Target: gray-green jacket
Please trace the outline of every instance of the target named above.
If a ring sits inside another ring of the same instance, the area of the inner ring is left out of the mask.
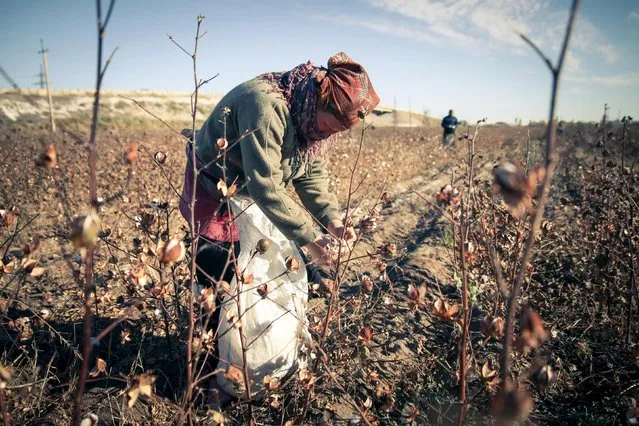
[[[336,197],[328,191],[328,177],[324,167],[326,161],[322,158],[309,161],[305,154],[298,152],[296,133],[289,110],[282,96],[273,92],[268,82],[257,78],[241,84],[225,95],[217,105],[197,135],[195,147],[198,160],[203,164],[209,164],[218,154],[215,141],[225,136],[225,121],[223,110],[228,107],[231,111],[226,118],[226,138],[231,144],[247,131],[251,132],[227,152],[227,185],[237,178],[238,188],[246,184],[244,189],[273,223],[286,237],[302,246],[314,240],[321,233],[306,209],[326,228],[330,221],[339,217]],[[207,173],[198,174],[198,181],[212,196],[219,198],[217,184],[222,175],[220,168],[213,163],[207,169]],[[292,183],[304,207],[296,201],[286,189]]]

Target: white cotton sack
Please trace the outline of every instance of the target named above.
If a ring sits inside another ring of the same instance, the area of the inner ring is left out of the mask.
[[[242,331],[247,347],[246,357],[252,397],[264,390],[264,378],[268,376],[281,379],[306,365],[306,358],[301,354],[309,339],[306,311],[308,296],[308,283],[305,265],[295,244],[287,239],[270,221],[256,204],[246,198],[235,197],[231,202],[235,223],[238,228],[241,251],[238,258],[239,269],[246,275],[252,274],[254,279],[250,284],[239,283],[239,299],[241,309],[239,313],[236,298],[238,291],[238,282],[235,277],[230,284],[232,293],[225,295],[221,305],[218,338],[219,361],[218,368],[222,370],[217,375],[217,381],[223,390],[233,396],[246,397],[245,389],[225,378],[225,372],[231,364],[243,372],[243,357],[240,336]],[[266,237],[270,242],[270,246],[264,254],[256,253],[257,242]],[[297,260],[300,266],[297,271],[287,272],[286,260],[289,256]],[[266,283],[265,297],[258,292],[258,288]]]

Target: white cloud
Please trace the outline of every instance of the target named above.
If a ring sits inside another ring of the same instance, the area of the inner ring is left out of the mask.
[[[359,0],[377,9],[390,13],[394,18],[388,22],[383,22],[377,17],[362,18],[357,24],[380,32],[414,38],[418,40],[440,45],[444,42],[470,48],[480,47],[484,50],[505,50],[517,54],[528,52],[517,33],[525,34],[539,45],[543,50],[556,53],[559,49],[565,29],[568,13],[551,11],[549,0],[533,2],[526,0]],[[614,45],[610,44],[596,26],[580,14],[577,19],[572,45],[573,49],[604,58],[607,63],[615,63],[619,57],[619,51]],[[579,69],[579,61],[573,56],[568,65]]]
[[[570,89],[570,93],[576,96],[583,96],[589,93],[588,92],[586,89],[585,89],[581,87],[574,87]]]
[[[581,60],[571,52],[569,51],[567,52],[565,62],[566,68],[571,71],[579,71],[581,68]]]
[[[639,11],[637,10],[630,12],[628,17],[633,20],[639,20]]]
[[[451,42],[457,45],[468,46],[476,42],[472,38],[463,34],[456,33],[444,27],[438,27],[429,30],[419,25],[408,23],[399,26],[395,20],[381,18],[369,16],[358,18],[350,16],[336,15],[338,16],[322,16],[316,17],[324,20],[339,24],[360,26],[358,27],[367,28],[380,33],[402,38],[407,38],[431,44],[438,44],[442,42],[442,37],[449,36]]]
[[[600,76],[584,76],[566,75],[566,80],[578,83],[594,83],[609,86],[630,86],[639,85],[639,73],[634,73],[618,74],[614,75]]]

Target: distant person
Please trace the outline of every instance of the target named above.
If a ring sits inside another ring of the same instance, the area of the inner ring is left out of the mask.
[[[556,135],[559,137],[563,136],[565,129],[565,125],[564,121],[560,121],[558,124],[556,131]]]
[[[446,117],[444,117],[441,123],[441,127],[443,128],[443,132],[442,145],[447,146],[451,145],[454,143],[456,128],[459,123],[457,119],[453,114],[453,110],[451,109]]]

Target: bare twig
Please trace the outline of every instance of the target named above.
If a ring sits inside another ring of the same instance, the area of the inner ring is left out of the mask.
[[[545,206],[548,198],[548,194],[554,171],[556,160],[555,144],[556,138],[555,113],[561,73],[580,0],[573,0],[562,46],[557,66],[553,66],[547,58],[542,54],[538,47],[524,36],[521,37],[543,58],[551,72],[553,79],[547,133],[546,154],[545,158],[546,166],[546,171],[543,181],[538,202],[531,224],[531,228],[525,246],[517,277],[513,284],[511,295],[509,300],[506,321],[506,329],[501,357],[501,378],[504,388],[509,384],[510,376],[510,354],[513,342],[514,326],[514,319],[523,280],[529,262],[532,256],[534,244],[544,213]]]
[[[465,425],[465,420],[467,408],[467,378],[467,339],[469,331],[469,303],[466,259],[465,246],[465,242],[467,238],[466,233],[466,217],[464,213],[464,207],[462,199],[460,225],[459,229],[460,235],[459,250],[462,275],[462,313],[463,317],[462,332],[460,347],[459,379],[460,387],[459,393],[460,405],[460,410],[458,420],[458,425]],[[468,202],[470,202],[470,192],[468,195]]]
[[[10,416],[7,410],[7,409],[4,396],[5,396],[4,387],[0,388],[0,411],[2,414],[3,422],[4,426],[10,426]]]
[[[523,34],[519,34],[523,41],[527,43],[540,57],[546,64],[551,70],[554,70],[552,63],[548,57],[543,53],[537,45],[526,36]]]
[[[343,235],[339,235],[338,256],[333,273],[334,281],[334,288],[330,295],[327,312],[323,324],[318,347],[321,350],[325,343],[328,333],[328,328],[332,318],[336,298],[339,293],[339,289],[347,271],[349,261],[352,255],[354,247],[349,249],[348,258],[343,263],[342,254]],[[362,126],[357,154],[353,165],[350,169],[349,187],[346,204],[346,211],[343,223],[347,224],[352,213],[351,206],[352,196],[361,184],[356,185],[354,190],[355,170],[356,172],[361,156],[363,147],[365,132],[372,124],[362,120]],[[301,419],[305,419],[310,405],[315,386],[314,383],[308,391],[301,415]],[[317,371],[321,357],[317,357],[312,368],[313,373]],[[381,192],[379,197],[373,208],[377,205],[382,196]],[[361,234],[355,243],[356,246],[360,240]],[[345,270],[340,270],[343,265]]]
[[[94,98],[93,110],[89,143],[89,175],[90,201],[92,209],[98,210],[96,156],[96,140],[100,100],[100,91],[104,74],[113,54],[109,58],[104,68],[102,66],[102,51],[105,29],[112,12],[115,0],[111,0],[106,19],[103,24],[101,6],[101,0],[96,0],[98,41],[96,88]],[[91,294],[93,290],[93,257],[96,245],[92,242],[87,248],[87,253],[85,263],[84,318],[82,366],[73,411],[72,424],[76,426],[80,423],[82,398],[85,388],[89,367],[90,358],[92,350],[91,335],[92,325]]]
[[[626,331],[626,340],[629,345],[631,343],[632,313],[633,296],[637,290],[635,274],[635,249],[632,235],[630,235],[628,239],[629,243],[630,261],[630,277],[628,285],[628,301],[627,308]],[[628,221],[629,223],[628,229],[633,230],[634,220],[634,206],[630,204],[630,209]]]

